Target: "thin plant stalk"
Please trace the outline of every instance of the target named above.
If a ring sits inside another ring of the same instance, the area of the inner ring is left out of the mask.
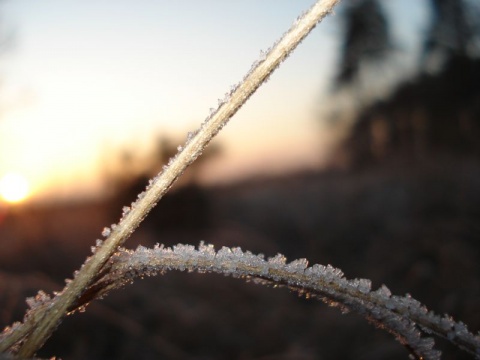
[[[265,81],[280,64],[325,16],[330,13],[339,0],[319,0],[301,17],[294,23],[290,29],[272,49],[265,54],[264,59],[260,59],[239,85],[234,88],[221,105],[202,125],[196,134],[189,137],[186,144],[170,162],[168,166],[155,178],[147,189],[130,208],[127,208],[121,220],[105,241],[83,265],[74,278],[54,300],[50,306],[42,309],[40,314],[36,314],[36,320],[31,331],[18,351],[18,357],[32,357],[51,335],[62,319],[67,313],[68,309],[89,285],[118,247],[123,244],[150,211],[169,189],[175,181],[184,171],[202,152],[211,140],[248,99]]]

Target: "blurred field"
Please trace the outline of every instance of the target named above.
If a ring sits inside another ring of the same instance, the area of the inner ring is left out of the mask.
[[[178,185],[157,206],[127,243],[127,247],[200,243],[204,241],[215,245],[237,247],[270,257],[282,252],[291,260],[306,257],[311,263],[330,264],[343,270],[348,278],[370,278],[375,289],[385,283],[395,295],[408,293],[439,314],[446,313],[467,324],[472,332],[480,331],[480,65],[480,8],[474,1],[436,0],[428,2],[429,14],[411,35],[414,43],[397,38],[392,24],[398,19],[380,2],[368,0],[347,3],[339,13],[343,25],[339,27],[338,60],[331,70],[331,92],[316,105],[320,108],[330,105],[318,117],[336,140],[327,170],[266,178],[259,178],[223,186],[202,187],[196,184],[204,162],[223,151],[211,146]],[[325,359],[407,359],[409,353],[387,333],[376,329],[356,315],[344,315],[314,299],[303,299],[285,289],[267,288],[240,280],[209,274],[170,273],[157,278],[144,279],[89,305],[86,312],[68,317],[38,355],[42,357],[57,356],[64,359]],[[110,152],[101,167],[111,196],[107,199],[42,204],[5,207],[0,203],[0,320],[2,327],[21,320],[26,308],[25,299],[41,289],[50,292],[61,290],[65,279],[81,266],[105,226],[118,222],[122,207],[130,204],[145,187],[148,178],[157,173],[177,150],[177,144],[161,137],[151,156],[144,157],[126,148],[118,160]],[[471,358],[439,340],[444,360]],[[243,148],[253,155],[251,133],[265,138],[269,127],[248,130]],[[69,163],[75,164],[74,154],[59,143],[53,141],[52,156],[68,155]],[[35,118],[30,133],[45,146],[49,142],[35,130],[37,125],[51,133],[46,123]],[[277,127],[278,116],[270,115],[251,118],[262,125],[267,118]],[[8,149],[10,162],[15,154],[34,162],[23,152]],[[85,126],[83,114],[80,127],[89,129],[89,151],[92,136],[100,133]],[[403,2],[402,8],[413,18],[415,8]],[[301,115],[293,113],[291,124],[298,128]],[[414,59],[408,72],[402,65],[407,58]],[[153,93],[156,107],[159,93],[148,88],[148,99]],[[17,145],[16,137],[8,132],[7,139]],[[400,27],[411,30],[414,24],[407,22]],[[282,143],[282,150],[291,151],[291,145]],[[88,86],[88,96],[98,97]],[[123,111],[113,100],[115,112]],[[118,162],[119,166],[109,169],[109,164]],[[177,72],[168,68],[178,82]],[[289,83],[299,94],[303,90]],[[120,83],[115,73],[115,87]]]
[[[216,246],[237,246],[268,256],[283,252],[290,260],[304,256],[312,263],[331,264],[341,268],[349,278],[362,277],[371,278],[375,288],[384,283],[396,294],[410,293],[437,313],[447,313],[468,324],[472,331],[480,330],[480,270],[479,266],[480,166],[475,160],[446,156],[425,162],[405,163],[400,161],[360,170],[297,174],[281,178],[259,179],[227,186],[206,188],[190,185],[178,189],[162,200],[126,246],[181,243],[198,244],[201,239]],[[389,335],[375,329],[356,315],[344,315],[316,300],[303,299],[285,289],[272,289],[217,275],[170,273],[161,277],[143,280],[90,305],[86,312],[69,317],[39,354],[46,357],[54,355],[67,359],[224,359],[406,359],[408,352]],[[23,298],[35,294],[38,289],[49,291],[61,289],[64,279],[80,266],[103,227],[116,221],[120,214],[119,203],[125,203],[141,184],[132,186],[131,195],[114,198],[111,202],[64,204],[41,208],[16,208],[5,215],[0,230],[0,312],[2,326],[21,319],[26,306]],[[469,359],[447,344],[440,344],[446,359]]]

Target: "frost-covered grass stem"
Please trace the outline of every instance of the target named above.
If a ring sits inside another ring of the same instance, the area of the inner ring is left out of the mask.
[[[156,177],[147,189],[131,207],[105,241],[85,263],[77,273],[75,277],[57,297],[51,302],[51,306],[42,308],[40,312],[35,314],[34,326],[27,331],[23,328],[26,337],[17,354],[21,357],[31,357],[45,342],[66,314],[68,309],[94,279],[104,265],[121,244],[122,245],[158,201],[168,190],[174,182],[198,156],[218,132],[279,65],[308,34],[332,9],[339,0],[319,0],[300,18],[293,25],[280,41],[259,60],[238,86],[234,87],[227,95],[215,112],[211,114],[194,135],[189,137],[186,144],[170,162],[168,166]]]
[[[432,338],[424,338],[424,334],[434,334],[444,338],[473,355],[480,355],[480,337],[470,332],[465,324],[454,321],[450,316],[439,316],[430,311],[423,305],[409,295],[403,296],[392,295],[389,289],[384,284],[378,290],[372,290],[370,279],[346,279],[342,271],[331,266],[314,265],[309,267],[306,259],[299,259],[288,263],[283,255],[279,254],[267,260],[248,251],[244,252],[239,248],[230,248],[224,247],[217,252],[212,245],[201,243],[197,249],[191,245],[179,244],[171,248],[157,246],[152,249],[141,247],[134,251],[122,249],[112,256],[103,274],[88,290],[77,306],[82,306],[95,298],[102,297],[112,290],[122,287],[137,278],[162,274],[171,270],[211,272],[250,279],[261,284],[283,285],[308,297],[317,297],[332,306],[339,306],[345,311],[352,311],[360,314],[376,325],[393,334],[411,353],[416,359],[440,359],[440,352],[433,348],[434,342]]]

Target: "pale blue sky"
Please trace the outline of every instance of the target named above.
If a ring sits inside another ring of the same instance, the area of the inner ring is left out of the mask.
[[[3,58],[4,98],[16,105],[6,111],[0,123],[0,175],[11,170],[24,174],[38,191],[44,191],[53,183],[67,192],[72,182],[87,188],[98,178],[96,171],[105,159],[105,150],[125,146],[143,151],[153,140],[152,134],[162,133],[183,140],[187,132],[196,129],[226,91],[243,77],[262,49],[266,49],[286,31],[294,19],[312,4],[311,0],[172,1],[132,0],[109,1],[91,0],[16,0],[2,3],[0,10],[7,25],[15,33],[13,49]],[[323,22],[233,119],[216,141],[222,142],[225,154],[208,172],[222,178],[258,170],[277,170],[287,167],[316,166],[320,163],[322,151],[329,144],[328,134],[322,134],[317,125],[324,106],[322,100],[332,75],[333,65],[338,55],[338,29],[336,20],[331,17]],[[385,0],[386,8],[397,13],[394,30],[409,47],[415,42],[414,33],[425,14],[425,1],[407,0]]]

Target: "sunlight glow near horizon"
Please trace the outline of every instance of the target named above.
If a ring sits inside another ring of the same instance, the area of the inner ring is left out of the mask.
[[[15,173],[6,173],[0,180],[0,197],[4,200],[9,203],[17,203],[22,201],[28,197],[29,193],[29,186],[28,182],[25,177],[19,174]]]
[[[6,57],[4,92],[17,94],[16,104],[0,118],[0,173],[15,169],[30,179],[33,194],[52,193],[52,188],[64,194],[89,192],[92,188],[99,189],[104,167],[114,163],[121,150],[126,148],[145,152],[158,136],[166,136],[182,144],[188,131],[195,130],[227,90],[242,78],[259,55],[261,49],[267,49],[313,1],[265,0],[261,2],[250,0],[234,3],[221,1],[199,2],[192,0],[173,2],[159,2],[120,0],[114,4],[89,0],[78,2],[20,0],[4,3],[1,7],[16,35],[14,47]],[[301,167],[318,167],[332,141],[327,134],[320,134],[319,119],[322,109],[322,95],[327,89],[335,59],[338,35],[331,18],[327,18],[240,111],[215,141],[220,142],[223,155],[212,162],[203,174],[206,182],[237,178],[243,174]]]

